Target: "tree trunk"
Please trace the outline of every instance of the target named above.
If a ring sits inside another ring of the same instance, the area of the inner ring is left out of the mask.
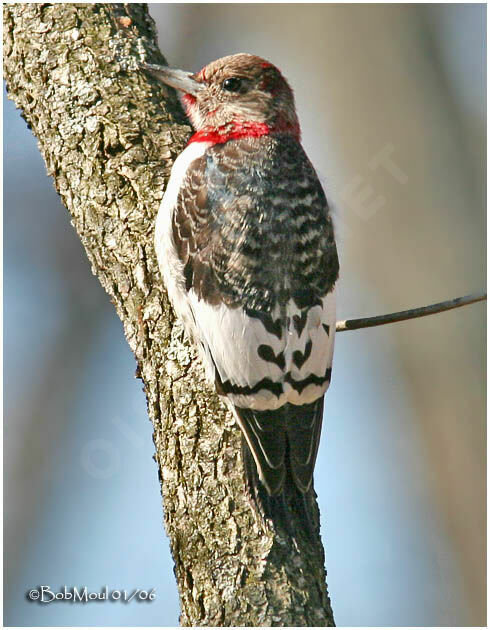
[[[313,541],[299,534],[294,541],[261,520],[246,496],[240,450],[240,431],[211,386],[205,382],[201,366],[171,310],[156,263],[153,246],[154,219],[174,159],[182,149],[191,131],[173,91],[163,88],[142,72],[127,70],[129,58],[161,63],[154,25],[144,4],[34,4],[4,4],[4,62],[9,94],[36,135],[44,160],[91,262],[92,269],[112,299],[138,363],[138,373],[144,382],[156,450],[167,531],[170,539],[181,602],[181,625],[238,626],[316,626],[335,625],[326,586],[323,548],[319,536]],[[318,522],[317,504],[311,506],[313,519]]]

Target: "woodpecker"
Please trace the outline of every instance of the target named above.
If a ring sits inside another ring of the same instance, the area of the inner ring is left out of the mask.
[[[335,332],[335,290],[339,269],[333,226],[326,197],[315,171],[300,143],[300,129],[292,90],[280,71],[268,61],[250,54],[236,54],[216,60],[195,74],[152,64],[139,64],[142,68],[179,91],[185,111],[195,130],[183,152],[177,157],[156,219],[155,246],[159,267],[176,314],[201,353],[208,377],[232,410],[242,433],[244,463],[248,488],[267,519],[285,515],[285,490],[304,498],[312,491],[313,472],[320,438],[325,392],[330,384]]]

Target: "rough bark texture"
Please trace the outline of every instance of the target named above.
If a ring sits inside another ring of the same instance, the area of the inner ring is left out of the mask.
[[[145,388],[159,467],[166,528],[169,535],[181,601],[181,625],[240,626],[315,626],[334,625],[326,586],[323,548],[319,537],[313,542],[299,534],[295,542],[263,523],[251,506],[245,493],[240,452],[240,432],[212,388],[204,381],[202,368],[170,309],[155,260],[152,242],[154,219],[172,163],[191,132],[175,96],[140,72],[128,71],[122,59],[141,58],[158,63],[163,60],[157,48],[155,29],[145,5],[4,4],[4,64],[9,93],[36,136],[48,170],[70,214],[96,275],[112,299],[137,362]],[[317,505],[313,505],[313,517],[318,519]]]

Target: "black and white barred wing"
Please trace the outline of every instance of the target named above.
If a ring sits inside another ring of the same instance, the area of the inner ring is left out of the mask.
[[[162,268],[171,300],[190,333],[202,348],[209,374],[214,376],[218,390],[232,402],[263,481],[272,495],[281,489],[288,461],[297,486],[305,491],[310,485],[321,425],[322,399],[330,381],[335,325],[334,287],[339,267],[325,197],[312,168],[298,143],[287,148],[292,154],[288,158],[277,156],[282,168],[275,168],[273,151],[258,150],[256,142],[242,142],[210,147],[201,154],[191,144],[192,158],[184,174],[180,173],[179,193],[172,192],[172,180],[165,196],[159,216],[167,202],[166,216],[157,227],[157,238],[164,242],[159,259],[161,267],[172,265],[171,272]],[[267,163],[254,160],[255,154],[268,156]]]

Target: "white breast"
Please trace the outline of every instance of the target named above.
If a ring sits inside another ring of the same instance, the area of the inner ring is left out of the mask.
[[[193,162],[204,154],[210,143],[202,142],[194,142],[187,146],[174,163],[169,181],[158,212],[155,229],[155,248],[160,271],[171,302],[178,316],[182,321],[187,332],[192,337],[196,338],[195,324],[184,283],[184,266],[177,254],[172,231],[172,219],[178,196],[188,169]]]

